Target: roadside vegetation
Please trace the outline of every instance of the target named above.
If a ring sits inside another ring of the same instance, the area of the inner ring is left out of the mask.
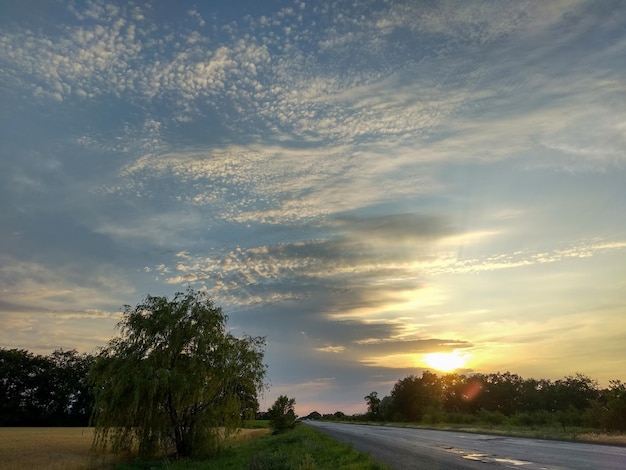
[[[389,468],[376,462],[367,455],[339,443],[315,430],[300,424],[286,432],[272,435],[269,420],[251,420],[244,423],[245,428],[233,434],[218,453],[208,458],[156,459],[137,459],[131,454],[116,454],[109,452],[95,451],[91,448],[94,432],[93,428],[34,427],[24,428],[0,428],[0,469],[23,470],[42,468],[54,470],[80,470],[125,469],[130,470],[150,468],[160,469],[255,470],[321,470],[325,469],[372,470],[384,470]]]
[[[596,382],[583,374],[578,374],[554,381],[543,379],[525,379],[516,374],[506,373],[464,375],[456,374],[438,375],[429,371],[424,371],[421,377],[412,375],[398,381],[389,395],[379,399],[377,392],[372,392],[364,397],[368,410],[365,416],[368,420],[382,421],[418,422],[426,424],[450,423],[461,424],[481,423],[491,425],[508,425],[528,427],[545,426],[555,426],[563,428],[587,428],[611,432],[626,432],[626,385],[618,380],[611,381],[609,388],[601,389]]]
[[[477,420],[472,422],[462,422],[442,421],[434,423],[420,422],[367,421],[362,415],[340,420],[329,417],[321,417],[322,420],[349,422],[355,424],[365,424],[375,426],[386,426],[466,432],[506,436],[582,442],[626,446],[626,434],[617,432],[607,432],[587,427],[563,427],[559,425],[548,424],[527,426],[515,424],[507,420],[497,424]]]
[[[545,379],[525,379],[516,374],[504,373],[463,375],[457,374],[438,375],[425,370],[421,377],[412,375],[398,381],[394,386],[390,395],[380,398],[375,391],[364,397],[368,412],[361,416],[343,417],[349,420],[435,428],[497,433],[520,436],[626,444],[626,385],[618,380],[611,381],[608,388],[600,388],[594,380],[582,374],[578,374],[554,381]]]
[[[210,470],[238,469],[245,470],[335,470],[339,469],[352,470],[386,470],[388,467],[375,461],[367,454],[360,452],[302,424],[297,424],[294,429],[276,434],[268,434],[254,439],[242,441],[222,450],[208,460],[192,460],[186,459],[169,462],[165,461],[145,463],[140,461],[118,466],[119,469],[133,470],[139,468],[161,468],[171,470],[185,469]]]

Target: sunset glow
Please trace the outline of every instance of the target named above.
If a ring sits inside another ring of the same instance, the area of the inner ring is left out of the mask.
[[[424,362],[430,367],[442,372],[450,372],[463,367],[467,364],[467,356],[455,351],[450,353],[430,353],[424,355]]]
[[[95,352],[116,334],[123,305],[136,305],[146,295],[171,297],[190,288],[206,292],[228,317],[233,335],[266,336],[269,389],[262,410],[282,394],[297,399],[297,412],[365,412],[365,393],[387,396],[398,379],[425,371],[471,375],[510,371],[525,377],[556,379],[580,372],[607,386],[611,380],[626,381],[626,184],[626,27],[626,2],[483,0],[450,1],[364,0],[358,2],[145,0],[13,1],[0,2],[0,292],[0,347],[49,354],[56,349]]]

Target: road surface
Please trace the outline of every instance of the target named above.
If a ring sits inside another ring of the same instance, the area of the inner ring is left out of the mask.
[[[388,465],[394,469],[440,469],[459,470],[472,469],[493,470],[511,468],[522,470],[626,470],[626,447],[499,436],[448,431],[443,431],[311,421],[303,421],[307,424],[323,432],[344,443],[351,443],[355,449],[369,453],[375,459]]]

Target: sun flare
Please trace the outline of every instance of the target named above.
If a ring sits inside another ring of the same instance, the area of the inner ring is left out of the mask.
[[[467,362],[467,356],[456,351],[449,353],[430,353],[424,355],[424,360],[429,367],[444,372],[451,372],[464,366]]]

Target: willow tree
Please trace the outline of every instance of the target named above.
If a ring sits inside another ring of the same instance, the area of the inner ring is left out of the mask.
[[[147,296],[137,307],[125,306],[122,319],[118,325],[120,335],[112,339],[99,353],[91,372],[95,400],[92,420],[96,428],[94,447],[112,447],[114,451],[126,451],[136,448],[142,457],[150,457],[166,452],[174,452],[179,457],[211,454],[240,424],[243,412],[257,406],[256,395],[262,388],[266,367],[263,363],[265,339],[260,337],[235,337],[226,330],[227,316],[203,293],[190,289],[185,293],[178,293],[172,298]]]

